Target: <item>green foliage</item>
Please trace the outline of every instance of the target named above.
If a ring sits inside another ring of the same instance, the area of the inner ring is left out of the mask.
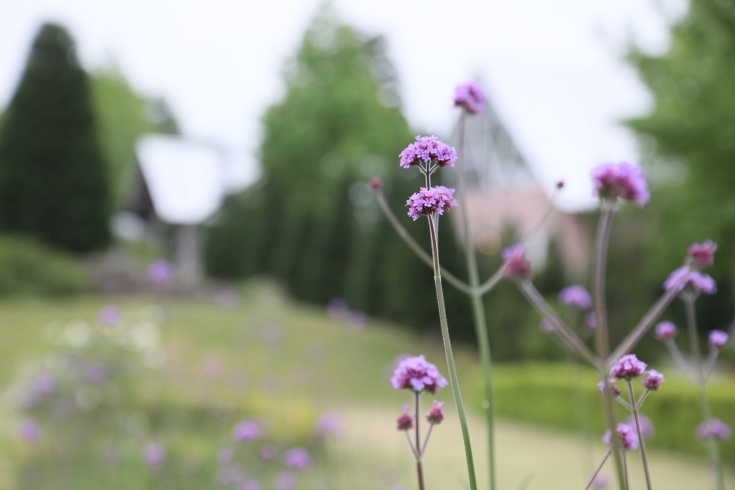
[[[90,289],[90,282],[81,265],[74,259],[60,252],[38,244],[27,238],[21,238],[2,236],[0,240],[0,296],[19,294],[48,295],[64,295],[82,292]]]
[[[497,415],[557,428],[574,429],[580,426],[575,404],[576,396],[568,367],[561,364],[516,364],[496,367],[495,374],[496,411]],[[703,419],[694,385],[682,379],[673,378],[667,375],[667,380],[659,391],[649,394],[640,412],[650,418],[655,428],[655,435],[645,442],[647,448],[671,450],[705,456],[705,446],[695,438],[694,432],[696,427]],[[579,380],[590,415],[589,423],[594,435],[602,436],[605,429],[602,407],[601,395],[596,385],[598,379],[590,369],[584,369]],[[735,389],[731,379],[711,382],[708,391],[713,416],[727,421],[730,414],[735,413]],[[723,460],[731,465],[735,463],[735,439],[721,444]],[[621,419],[629,415],[621,405],[619,413]],[[639,382],[634,381],[637,393],[641,393]],[[481,391],[481,384],[477,382],[477,390]]]
[[[53,24],[45,24],[36,37],[21,81],[9,105],[0,136],[0,228],[11,232],[27,234],[64,249],[77,252],[86,252],[105,246],[110,238],[108,224],[110,205],[106,167],[98,141],[87,75],[79,66],[72,39],[64,28]]]
[[[735,5],[714,0],[691,0],[687,14],[671,28],[672,43],[666,54],[652,55],[633,49],[628,56],[655,99],[655,109],[647,116],[631,120],[626,123],[640,135],[643,148],[650,154],[648,165],[653,187],[653,198],[646,210],[648,215],[644,245],[649,252],[642,254],[647,259],[640,265],[646,277],[659,282],[682,260],[686,247],[693,242],[711,239],[720,244],[715,265],[710,274],[717,280],[719,292],[714,297],[703,298],[700,323],[704,329],[723,328],[735,314],[732,298],[735,238],[735,201],[731,198],[735,188],[735,178],[730,166],[735,159],[735,86],[731,82],[735,73]]]

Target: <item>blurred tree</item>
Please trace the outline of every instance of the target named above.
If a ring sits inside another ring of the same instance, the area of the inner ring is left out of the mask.
[[[79,65],[72,38],[63,27],[52,24],[44,24],[35,38],[27,64],[17,89],[9,105],[0,136],[0,229],[32,235],[50,244],[75,252],[85,252],[105,246],[110,238],[108,223],[110,204],[107,170],[97,136],[87,75]]]
[[[633,48],[628,57],[655,98],[655,109],[647,116],[631,120],[626,123],[639,134],[642,148],[649,155],[647,165],[653,189],[653,198],[645,210],[651,221],[640,229],[649,231],[644,235],[643,249],[646,259],[640,265],[656,295],[667,274],[681,263],[686,249],[692,242],[712,239],[719,244],[715,266],[711,272],[718,283],[719,293],[711,297],[703,297],[700,302],[700,324],[706,329],[727,327],[735,313],[732,294],[735,268],[735,177],[731,167],[735,161],[735,85],[731,82],[735,77],[735,7],[732,3],[714,0],[691,0],[687,14],[672,26],[672,45],[663,55],[652,55]]]

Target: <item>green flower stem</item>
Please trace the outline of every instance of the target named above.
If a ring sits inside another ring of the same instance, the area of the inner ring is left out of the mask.
[[[684,292],[681,296],[685,304],[688,333],[691,351],[694,361],[694,367],[698,396],[703,416],[707,423],[712,417],[706,393],[706,384],[703,370],[703,366],[698,336],[695,305],[695,298],[692,293]],[[717,442],[711,435],[705,441],[714,469],[717,489],[721,490],[725,489],[723,470]]]
[[[464,408],[450,341],[446,312],[441,280],[441,271],[439,263],[439,255],[437,229],[438,216],[428,216],[429,223],[434,271],[434,276],[443,342],[447,363],[450,381],[461,427],[466,457],[469,481],[471,490],[477,490],[477,485],[473,458],[470,437]]]
[[[470,288],[472,292],[470,296],[477,340],[478,340],[482,370],[484,398],[483,407],[485,414],[487,433],[489,484],[490,490],[496,490],[496,484],[494,430],[495,405],[493,384],[491,350],[488,335],[488,330],[482,294],[479,289],[479,276],[475,252],[469,226],[468,209],[468,203],[463,165],[465,128],[467,114],[464,110],[460,119],[459,130],[459,146],[460,156],[457,160],[458,187],[461,204],[459,211],[464,237],[465,256]]]
[[[609,349],[605,300],[605,270],[610,233],[615,204],[603,199],[601,202],[602,210],[598,225],[595,241],[592,282],[592,296],[595,315],[595,339],[597,354],[604,364],[600,366],[604,389],[603,394],[603,408],[607,426],[611,434],[612,453],[621,490],[628,490],[629,487],[625,462],[625,456],[619,439],[616,435],[616,416],[613,395],[606,382],[611,361],[608,359]]]
[[[630,402],[638,436],[643,467],[646,480],[647,490],[652,490],[652,486],[648,461],[639,416],[638,403],[636,400],[632,384],[630,380],[626,380],[628,388]]]
[[[415,396],[415,445],[417,452],[416,465],[419,490],[425,490],[422,463],[422,458],[423,454],[421,450],[420,439],[420,395],[418,392],[414,392]]]

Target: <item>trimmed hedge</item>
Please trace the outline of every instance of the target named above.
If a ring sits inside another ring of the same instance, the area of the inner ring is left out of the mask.
[[[563,364],[518,364],[497,366],[494,370],[496,401],[496,414],[500,416],[557,428],[574,429],[580,426],[575,404],[578,394],[572,386],[569,367]],[[659,391],[648,396],[643,405],[641,412],[652,420],[655,428],[655,435],[646,441],[647,447],[701,455],[706,455],[705,446],[694,437],[694,429],[703,419],[700,410],[694,385],[684,378],[679,378],[664,371],[667,380]],[[725,378],[712,380],[707,387],[712,415],[735,427],[735,379],[730,375]],[[583,366],[579,367],[583,395],[590,415],[589,426],[601,437],[605,427],[602,411],[601,395],[597,387],[597,379],[594,372]],[[723,459],[728,465],[735,465],[735,437],[720,445]],[[619,418],[626,418],[629,414],[620,405]],[[637,393],[641,392],[640,382],[634,382]],[[482,391],[481,382],[476,382],[478,393]]]

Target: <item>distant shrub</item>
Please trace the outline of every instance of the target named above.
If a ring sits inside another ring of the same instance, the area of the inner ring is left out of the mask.
[[[90,282],[81,265],[72,257],[48,247],[38,244],[30,239],[6,236],[0,236],[0,296],[14,294],[60,295],[83,292],[90,288]]]

